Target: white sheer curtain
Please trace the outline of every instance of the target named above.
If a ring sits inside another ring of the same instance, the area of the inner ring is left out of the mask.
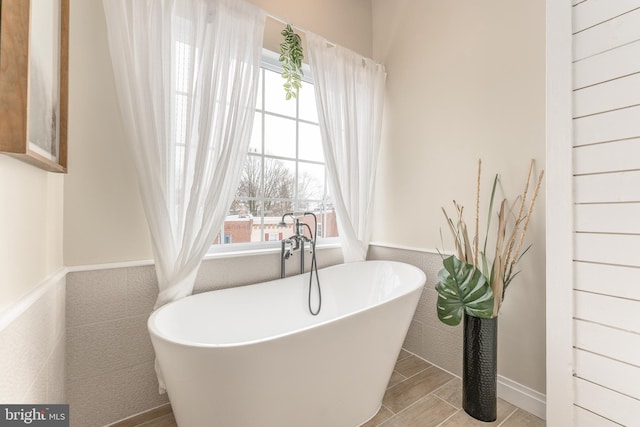
[[[380,140],[386,74],[384,66],[340,46],[334,46],[318,35],[307,32],[308,55],[313,76],[319,120],[329,179],[331,195],[334,201],[345,262],[365,260],[371,236],[371,216],[373,205],[375,176]]]
[[[191,294],[201,261],[221,228],[237,187],[250,140],[256,101],[265,13],[243,0],[104,0],[109,42],[120,106],[138,175],[141,195],[151,235],[160,292],[155,307]]]

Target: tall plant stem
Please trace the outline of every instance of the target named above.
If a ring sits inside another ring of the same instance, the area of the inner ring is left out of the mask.
[[[544,174],[544,170],[542,170],[536,184],[535,190],[528,209],[527,213],[525,217],[525,222],[519,241],[518,245],[514,253],[514,257],[509,266],[509,273],[511,272],[518,258],[526,233],[533,210],[539,191]]]
[[[476,195],[476,209],[475,224],[474,247],[474,267],[476,268],[478,267],[479,237],[479,219],[480,197],[480,192],[481,170],[481,159],[479,159],[478,162],[477,188]]]
[[[485,235],[485,239],[483,249],[483,254],[487,255],[486,254],[486,251],[487,241],[491,223],[491,219],[492,215],[494,199],[498,181],[499,177],[496,173],[494,180],[492,188],[492,190],[490,198],[489,211],[488,209],[489,214],[487,220],[487,226]]]
[[[498,218],[498,226],[496,248],[491,282],[494,298],[494,308],[493,317],[497,316],[503,299],[504,283],[504,261],[502,258],[502,246],[503,248],[507,220],[505,210],[507,201],[505,198],[501,203]]]
[[[516,218],[515,224],[514,237],[523,219],[523,214],[530,183],[535,161],[531,159],[528,173],[519,209],[518,214]],[[512,252],[515,242],[515,238],[510,240],[510,242],[506,256],[504,260],[505,266],[509,266],[511,261]],[[517,260],[518,252],[517,250],[514,255]]]

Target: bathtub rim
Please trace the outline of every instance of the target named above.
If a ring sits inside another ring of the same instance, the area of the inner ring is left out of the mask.
[[[404,262],[388,260],[366,260],[353,263],[352,264],[372,263],[379,264],[399,264],[410,267],[416,270],[420,276],[419,284],[406,292],[383,301],[343,315],[287,332],[273,335],[268,337],[245,341],[238,343],[205,343],[169,338],[161,334],[154,320],[162,310],[174,303],[181,301],[185,299],[213,292],[217,292],[239,288],[243,286],[208,291],[190,295],[181,299],[169,303],[153,311],[147,321],[147,329],[152,339],[156,338],[166,343],[186,347],[206,349],[239,348],[277,340],[315,328],[321,327],[328,324],[352,317],[363,312],[380,306],[410,295],[415,292],[423,289],[426,284],[426,274],[417,266]],[[275,279],[244,286],[257,286],[277,281],[283,279]],[[329,266],[318,271],[338,268],[346,263]],[[308,272],[301,276],[306,277],[310,274]],[[289,276],[288,278],[300,276]]]

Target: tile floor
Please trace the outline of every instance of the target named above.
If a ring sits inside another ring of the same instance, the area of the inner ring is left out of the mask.
[[[398,359],[380,410],[375,417],[361,427],[445,427],[490,426],[513,427],[545,427],[544,421],[498,398],[498,416],[495,422],[487,423],[476,420],[468,416],[461,408],[462,392],[460,379],[403,350]],[[140,424],[127,424],[127,426],[146,427],[177,427],[172,413],[162,413],[157,417]]]

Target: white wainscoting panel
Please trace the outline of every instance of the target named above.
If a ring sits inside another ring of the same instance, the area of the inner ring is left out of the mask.
[[[574,120],[574,146],[578,146],[619,140],[632,138],[636,138],[640,136],[640,106],[635,106],[599,114],[581,117]],[[637,53],[640,59],[640,49]]]
[[[584,427],[620,427],[620,424],[613,422],[594,413],[579,407],[576,407],[575,416],[575,426]]]
[[[575,364],[576,376],[591,382],[596,383],[636,399],[640,399],[640,371],[638,367],[592,353],[580,350],[576,350],[575,355]]]
[[[580,117],[632,106],[636,105],[640,105],[640,92],[638,88],[640,85],[640,73],[617,79],[580,89],[574,92],[574,117]],[[637,26],[640,30],[640,21]]]
[[[577,89],[581,88],[637,73],[640,68],[640,41],[631,43],[595,56],[589,57],[574,64],[574,75],[573,88]]]
[[[640,171],[627,171],[623,172],[577,176],[574,179],[574,203],[601,203],[640,202]]]
[[[640,366],[640,354],[637,350],[640,346],[640,335],[633,333],[581,320],[575,320],[575,347],[584,350],[605,356],[635,366]]]
[[[576,2],[573,11],[573,34],[581,31],[625,14],[637,8],[638,4],[636,0],[588,0],[581,2]]]
[[[575,34],[573,46],[574,62],[612,49],[635,41],[640,40],[640,9],[635,9],[614,19],[603,22],[587,31],[583,31]],[[594,3],[590,1],[585,3]]]
[[[574,159],[573,160],[574,174],[578,175],[635,170],[640,169],[640,138],[576,147],[573,150]],[[640,93],[640,78],[638,81],[638,90]],[[640,190],[638,194],[640,198]]]
[[[607,294],[613,296],[640,301],[640,268],[618,266],[602,264],[596,264],[585,262],[574,262],[575,289],[594,293]]]
[[[640,306],[639,301],[605,295],[597,294],[581,291],[575,291],[575,318],[585,320],[640,334]]]
[[[606,234],[580,233],[576,233],[575,238],[575,259],[581,261],[640,267],[640,235]]]
[[[589,409],[606,418],[625,426],[638,426],[638,414],[640,414],[640,400],[634,399],[630,397],[599,385],[577,378],[576,377],[575,384],[576,390],[575,399],[578,406]]]
[[[573,36],[572,47],[573,78],[572,85],[572,149],[573,194],[566,194],[573,200],[573,343],[573,419],[569,424],[579,427],[626,426],[640,426],[640,0],[585,0],[573,2],[571,24]]]
[[[577,205],[575,208],[575,231],[580,232],[615,233],[627,233],[640,234],[640,203],[623,203],[619,204],[593,204]]]

